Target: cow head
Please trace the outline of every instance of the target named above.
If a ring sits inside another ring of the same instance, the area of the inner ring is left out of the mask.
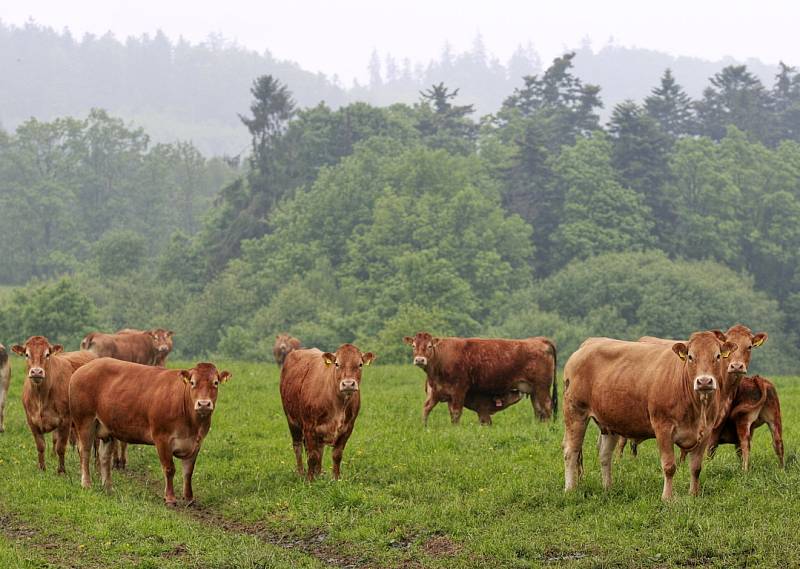
[[[187,370],[180,370],[179,375],[189,388],[189,394],[193,409],[200,418],[209,418],[214,409],[217,398],[219,384],[230,380],[233,376],[227,371],[219,372],[212,363],[198,363],[194,368]]]
[[[372,352],[363,353],[355,346],[351,344],[344,344],[339,347],[335,353],[325,352],[322,356],[325,365],[329,367],[333,367],[333,377],[339,393],[345,397],[347,397],[359,391],[363,365],[369,365],[375,360],[375,356]]]
[[[33,384],[38,385],[45,381],[50,367],[50,357],[63,351],[63,346],[59,344],[51,345],[47,338],[40,336],[32,336],[22,345],[16,345],[12,346],[12,351],[18,355],[26,357],[27,362],[27,376]]]
[[[748,327],[738,324],[729,329],[724,335],[725,339],[737,344],[738,350],[729,358],[728,369],[728,373],[745,375],[747,373],[753,348],[761,346],[767,339],[768,335],[764,332],[760,332],[755,335]]]
[[[687,343],[677,342],[671,348],[684,363],[693,390],[702,395],[707,395],[720,388],[720,381],[726,380],[728,367],[727,362],[733,352],[737,351],[737,344],[719,338],[715,332],[697,332],[692,335]]]
[[[412,337],[406,336],[403,341],[413,347],[413,364],[423,369],[427,367],[429,359],[433,356],[435,348],[440,340],[439,338],[435,338],[427,332],[421,331]]]
[[[290,342],[291,336],[288,334],[280,334],[276,336],[276,341],[275,346],[277,351],[284,355],[288,352],[290,346]]]
[[[146,333],[152,338],[155,349],[160,354],[166,355],[170,353],[173,347],[173,342],[172,337],[175,332],[159,328],[157,329],[150,330]]]

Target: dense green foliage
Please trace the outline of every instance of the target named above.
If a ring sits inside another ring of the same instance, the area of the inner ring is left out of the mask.
[[[732,66],[713,76],[701,100],[692,101],[669,70],[642,105],[629,100],[615,107],[605,128],[600,124],[601,90],[574,75],[574,54],[565,54],[539,75],[527,75],[496,112],[476,122],[473,107],[456,103],[457,90],[438,83],[419,93],[418,103],[381,108],[358,102],[334,110],[324,104],[298,109],[288,86],[270,75],[253,80],[249,111],[239,116],[251,138],[251,153],[239,170],[220,159],[204,159],[189,143],[149,146],[146,134],[97,109],[84,120],[30,121],[0,139],[0,189],[5,205],[0,214],[7,231],[2,246],[6,285],[63,276],[60,294],[88,307],[63,333],[35,318],[31,307],[47,289],[35,284],[1,301],[4,341],[37,327],[71,340],[89,325],[103,328],[167,326],[177,332],[176,350],[185,357],[213,354],[268,361],[275,332],[290,331],[308,345],[330,348],[352,340],[391,363],[408,357],[400,338],[424,328],[455,335],[553,336],[561,347],[562,361],[589,334],[633,339],[643,334],[682,337],[699,328],[724,328],[739,321],[771,333],[761,370],[788,371],[799,352],[795,315],[800,304],[800,230],[800,145],[790,119],[800,106],[800,74],[784,65],[771,90],[741,66]]]
[[[597,428],[590,425],[584,447],[585,477],[576,493],[563,493],[562,423],[535,423],[529,399],[495,415],[492,428],[480,427],[475,414],[467,410],[459,427],[452,427],[443,404],[432,411],[428,430],[421,426],[423,372],[410,366],[372,366],[363,371],[361,412],[344,453],[341,481],[330,480],[331,449],[325,451],[323,476],[310,485],[296,476],[290,437],[278,395],[278,368],[271,364],[218,363],[233,373],[233,379],[221,387],[212,429],[202,446],[194,476],[194,492],[200,507],[170,509],[163,505],[162,471],[153,446],[130,446],[129,473],[114,472],[112,492],[95,488],[82,490],[76,452],[67,450],[67,475],[56,476],[52,454],[47,453],[48,472],[37,471],[35,446],[18,403],[24,371],[16,356],[6,434],[0,434],[1,522],[6,539],[0,539],[0,558],[10,568],[20,559],[49,561],[27,566],[152,568],[371,567],[572,567],[792,567],[800,564],[796,491],[800,476],[794,442],[800,437],[798,423],[787,419],[800,413],[800,388],[796,377],[775,379],[781,396],[787,452],[786,470],[779,470],[766,426],[754,432],[751,472],[743,473],[732,445],[724,446],[703,466],[701,496],[688,496],[688,465],[680,465],[675,478],[675,503],[665,504],[660,499],[662,477],[655,441],[643,442],[636,460],[628,454],[614,463],[614,487],[603,491],[596,449]],[[180,488],[181,470],[177,461],[176,485]]]

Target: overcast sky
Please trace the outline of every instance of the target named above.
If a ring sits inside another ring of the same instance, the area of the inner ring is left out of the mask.
[[[28,18],[60,30],[67,26],[77,38],[87,32],[100,35],[110,30],[119,38],[162,30],[173,39],[181,36],[193,42],[201,41],[211,33],[218,33],[242,45],[260,51],[267,49],[277,58],[295,61],[308,70],[338,75],[347,85],[355,76],[363,80],[371,51],[393,54],[398,61],[406,57],[423,64],[439,55],[446,40],[456,52],[468,50],[477,34],[481,34],[488,51],[505,62],[518,45],[530,42],[545,62],[588,37],[596,50],[607,44],[611,37],[616,45],[650,48],[678,55],[691,55],[713,60],[729,55],[741,60],[755,57],[767,63],[783,61],[800,66],[800,44],[796,31],[800,9],[800,2],[769,0],[757,2],[746,0],[639,0],[521,1],[407,0],[391,2],[376,0],[284,0],[280,2],[233,0],[1,0],[0,20],[21,26]]]

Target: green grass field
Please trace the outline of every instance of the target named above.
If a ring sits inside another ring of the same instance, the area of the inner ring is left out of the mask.
[[[782,399],[787,457],[786,471],[779,471],[765,426],[755,436],[750,474],[742,473],[732,447],[724,447],[704,467],[702,496],[688,498],[688,469],[682,465],[676,477],[677,500],[667,505],[660,501],[661,475],[654,441],[641,444],[638,460],[627,455],[615,464],[615,486],[609,493],[601,490],[595,427],[590,427],[584,449],[586,476],[577,493],[563,495],[562,422],[536,424],[528,399],[494,416],[494,427],[479,427],[476,414],[466,411],[460,426],[452,427],[444,404],[434,410],[427,431],[420,425],[423,373],[409,366],[375,366],[364,369],[361,415],[345,452],[340,483],[330,480],[330,448],[326,452],[324,477],[311,485],[296,477],[290,440],[279,399],[276,366],[227,362],[235,378],[222,387],[212,428],[199,457],[193,485],[200,507],[169,509],[162,504],[162,476],[154,447],[131,447],[128,473],[115,473],[113,491],[80,489],[77,452],[68,450],[67,476],[57,477],[54,457],[48,452],[48,472],[38,472],[34,444],[24,420],[20,397],[24,361],[16,357],[6,433],[0,435],[0,567],[187,567],[220,568],[303,567],[545,567],[800,566],[800,500],[796,497],[800,474],[795,445],[800,395],[795,378],[776,379]]]

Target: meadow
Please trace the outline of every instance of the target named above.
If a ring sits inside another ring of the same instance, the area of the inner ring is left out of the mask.
[[[798,498],[796,494],[800,473],[795,445],[800,394],[796,378],[775,378],[782,401],[787,456],[785,471],[779,470],[765,426],[754,437],[751,473],[742,473],[732,446],[724,447],[703,468],[701,497],[688,497],[688,468],[683,464],[676,477],[676,499],[667,505],[660,500],[662,479],[654,441],[644,442],[636,459],[627,454],[614,464],[615,484],[609,492],[602,489],[596,451],[597,427],[590,427],[584,448],[586,476],[576,493],[563,493],[562,421],[537,423],[528,399],[494,416],[493,427],[479,427],[476,414],[466,410],[460,426],[451,426],[444,404],[433,410],[427,430],[422,427],[423,373],[410,366],[375,365],[364,370],[361,414],[344,454],[341,482],[330,478],[330,448],[326,452],[323,477],[310,485],[296,476],[290,440],[278,394],[278,371],[275,365],[217,362],[235,376],[221,390],[211,432],[204,442],[193,481],[198,506],[169,509],[162,502],[163,478],[154,447],[131,447],[128,472],[115,471],[112,491],[101,490],[96,472],[92,490],[80,488],[77,451],[68,451],[66,476],[55,475],[55,457],[48,451],[48,471],[37,471],[35,448],[19,402],[25,362],[16,357],[5,432],[0,437],[0,567],[266,568],[277,567],[566,567],[800,566]]]

